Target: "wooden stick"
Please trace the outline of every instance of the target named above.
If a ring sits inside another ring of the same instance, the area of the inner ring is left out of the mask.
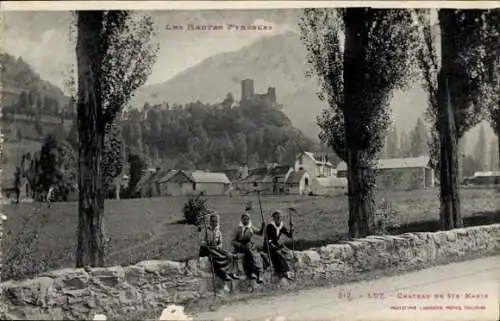
[[[211,267],[213,283],[213,300],[215,304],[216,294],[216,279],[215,272],[213,264],[213,261],[209,246],[208,245],[208,231],[207,227],[206,218],[205,220],[206,215],[203,216],[203,221],[205,230],[205,234],[206,246],[208,250],[208,254]]]
[[[269,262],[271,270],[271,282],[274,274],[274,270],[271,257],[270,250],[269,242],[268,242],[266,230],[266,225],[264,228],[263,234],[264,238],[265,246],[266,247],[269,260]],[[263,212],[261,200],[260,195],[260,191],[257,190],[257,193],[260,211],[262,222],[265,222]]]
[[[291,238],[292,244],[292,252],[294,260],[293,265],[295,277],[297,277],[296,261],[295,250],[294,234],[293,225],[292,213],[297,211],[296,210],[295,208],[289,208],[289,213],[290,227],[293,231],[292,232]]]

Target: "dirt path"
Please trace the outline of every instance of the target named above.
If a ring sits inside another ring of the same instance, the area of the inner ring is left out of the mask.
[[[284,317],[286,321],[299,320],[399,320],[472,320],[497,321],[499,316],[500,288],[500,256],[496,256],[429,268],[421,271],[396,276],[326,288],[315,289],[272,297],[258,298],[226,305],[216,311],[203,313],[194,316],[195,320],[223,320],[227,317],[237,320],[255,320],[263,321],[269,318]]]

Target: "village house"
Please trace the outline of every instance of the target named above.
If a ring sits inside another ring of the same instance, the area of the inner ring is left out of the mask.
[[[295,162],[294,169],[296,171],[305,170],[309,174],[311,178],[320,177],[326,177],[335,176],[336,172],[335,167],[331,162],[329,162],[326,155],[322,155],[320,159],[317,159],[313,153],[309,152],[303,152],[298,155]]]
[[[224,195],[230,190],[231,183],[227,176],[223,173],[219,173],[198,171],[185,171],[181,170],[163,179],[159,183],[160,196],[192,195]]]
[[[342,192],[347,186],[346,180],[340,180],[336,178],[336,171],[335,167],[328,159],[326,154],[316,155],[310,152],[304,152],[297,155],[293,170],[286,183],[286,191],[290,194],[312,194],[317,195],[334,194],[338,191]]]
[[[433,188],[435,185],[435,179],[434,172],[429,165],[429,157],[421,156],[423,157],[391,159],[379,159],[376,166],[377,170],[376,183],[378,189],[407,190]],[[337,177],[347,177],[347,167],[344,161],[337,166]]]
[[[232,165],[220,171],[222,173],[226,174],[226,175],[231,182],[234,182],[247,177],[248,175],[248,166],[245,164],[241,166],[239,165]]]
[[[285,183],[288,177],[293,170],[293,166],[280,166],[277,164],[273,163],[268,165],[265,167],[257,168],[249,170],[247,177],[239,180],[236,182],[238,190],[243,194],[251,193],[258,189],[263,193],[272,194],[279,194],[285,192]]]
[[[489,186],[500,185],[500,172],[498,171],[490,171],[486,172],[475,172],[472,177],[465,177],[463,180],[462,184],[467,185],[474,185]]]
[[[173,170],[169,169],[162,169],[160,168],[154,169],[151,168],[146,170],[146,171],[137,184],[134,193],[140,193],[141,197],[155,197],[160,196],[160,192],[158,182],[163,178],[168,175],[173,173]]]
[[[348,185],[347,179],[343,177],[329,176],[331,177],[317,177],[312,180],[311,189],[312,194],[317,195],[342,195],[347,193],[347,189]]]
[[[303,170],[297,171],[292,171],[288,177],[285,183],[285,189],[287,194],[301,194],[299,195],[309,194],[311,191],[311,180],[310,176],[307,171]]]

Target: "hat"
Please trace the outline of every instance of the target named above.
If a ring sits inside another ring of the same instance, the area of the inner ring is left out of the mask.
[[[283,216],[283,212],[280,210],[276,210],[272,212],[272,217],[273,217],[278,214],[282,216]]]

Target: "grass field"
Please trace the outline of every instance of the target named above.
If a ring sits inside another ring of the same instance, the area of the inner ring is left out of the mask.
[[[196,227],[178,223],[183,220],[182,209],[187,197],[167,197],[161,198],[126,200],[110,200],[106,202],[105,213],[105,221],[107,233],[111,237],[107,260],[109,265],[126,265],[148,259],[184,260],[196,256],[198,251]],[[51,209],[37,203],[32,204],[6,205],[3,212],[8,216],[4,245],[4,253],[12,252],[22,244],[31,244],[34,252],[25,251],[22,264],[26,270],[5,272],[13,276],[29,276],[45,270],[73,266],[76,243],[77,211],[77,203],[55,203]],[[298,211],[294,220],[297,232],[296,237],[297,250],[317,246],[338,241],[346,237],[348,212],[347,196],[323,197],[301,196],[268,196],[262,198],[262,206],[267,220],[272,210],[295,206]],[[408,225],[437,219],[439,205],[436,191],[429,190],[414,192],[380,192],[378,197],[387,199],[397,212],[399,224]],[[239,196],[237,197],[208,197],[208,205],[220,213],[222,230],[224,234],[226,246],[229,246],[229,236],[237,225],[245,203],[250,200],[254,203],[253,223],[258,225],[261,221],[256,196]],[[462,191],[462,212],[465,217],[475,216],[485,212],[494,213],[500,209],[499,194],[492,190],[471,189]],[[32,241],[23,240],[22,231],[39,230],[38,239]],[[428,229],[417,224],[414,230]],[[493,214],[496,221],[498,214]],[[43,261],[47,263],[38,265]]]

